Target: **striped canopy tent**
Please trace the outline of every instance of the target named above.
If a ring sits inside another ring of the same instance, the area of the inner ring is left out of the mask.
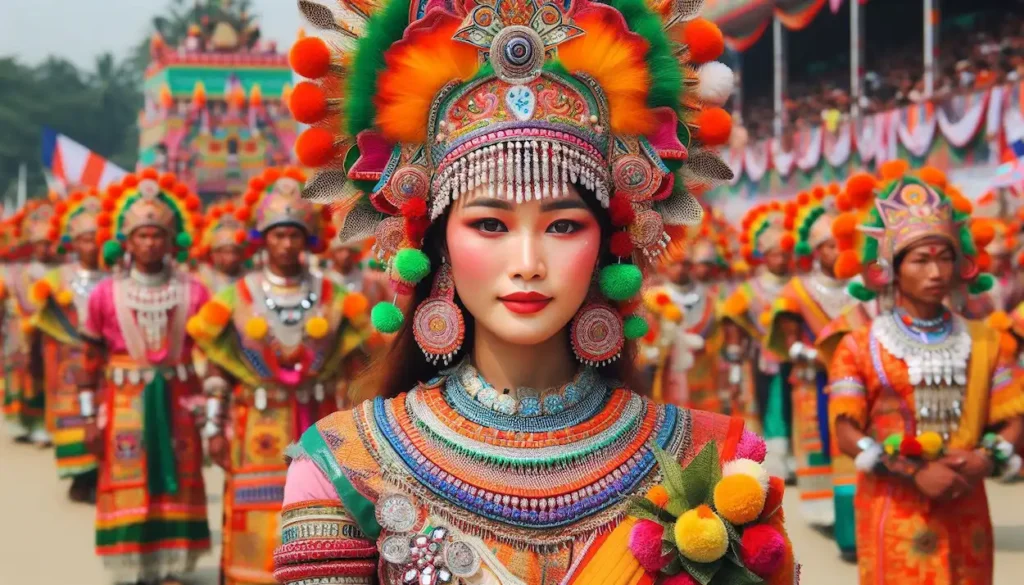
[[[774,16],[778,17],[783,26],[791,30],[801,30],[810,24],[824,6],[829,5],[834,12],[838,10],[843,0],[706,0],[704,16],[719,25],[729,45],[733,50],[741,52],[747,50],[757,42],[769,27]]]

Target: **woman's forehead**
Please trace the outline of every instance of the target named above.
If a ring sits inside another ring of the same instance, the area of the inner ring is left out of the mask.
[[[585,204],[583,196],[574,185],[570,184],[568,189],[556,198],[550,197],[525,201],[512,200],[494,195],[486,185],[482,185],[460,197],[451,207],[452,211],[461,211],[469,207],[482,207],[514,211],[518,209],[541,208],[548,208],[554,206],[564,208],[566,202]],[[556,205],[560,203],[564,205]]]

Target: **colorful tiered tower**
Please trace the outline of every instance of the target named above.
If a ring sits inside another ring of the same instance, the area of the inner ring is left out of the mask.
[[[269,166],[288,164],[292,158],[292,150],[298,129],[286,106],[293,78],[285,53],[279,51],[274,43],[261,40],[258,28],[248,25],[242,30],[227,18],[201,16],[178,47],[170,47],[160,35],[154,35],[150,44],[151,61],[144,82],[145,106],[140,115],[140,164],[174,172],[206,200],[243,192],[250,178]]]

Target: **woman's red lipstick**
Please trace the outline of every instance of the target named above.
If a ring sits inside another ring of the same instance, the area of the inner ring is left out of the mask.
[[[530,314],[538,312],[545,308],[551,301],[552,297],[535,292],[519,292],[499,297],[499,299],[511,312],[519,314]]]

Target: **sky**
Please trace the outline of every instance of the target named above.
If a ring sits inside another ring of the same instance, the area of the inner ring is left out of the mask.
[[[151,18],[165,10],[170,0],[0,0],[0,57],[14,56],[23,63],[35,64],[51,54],[63,57],[82,67],[90,67],[96,56],[109,51],[121,58],[148,33]],[[253,12],[258,15],[263,37],[277,41],[279,47],[288,47],[295,38],[300,20],[295,0],[253,0]]]

